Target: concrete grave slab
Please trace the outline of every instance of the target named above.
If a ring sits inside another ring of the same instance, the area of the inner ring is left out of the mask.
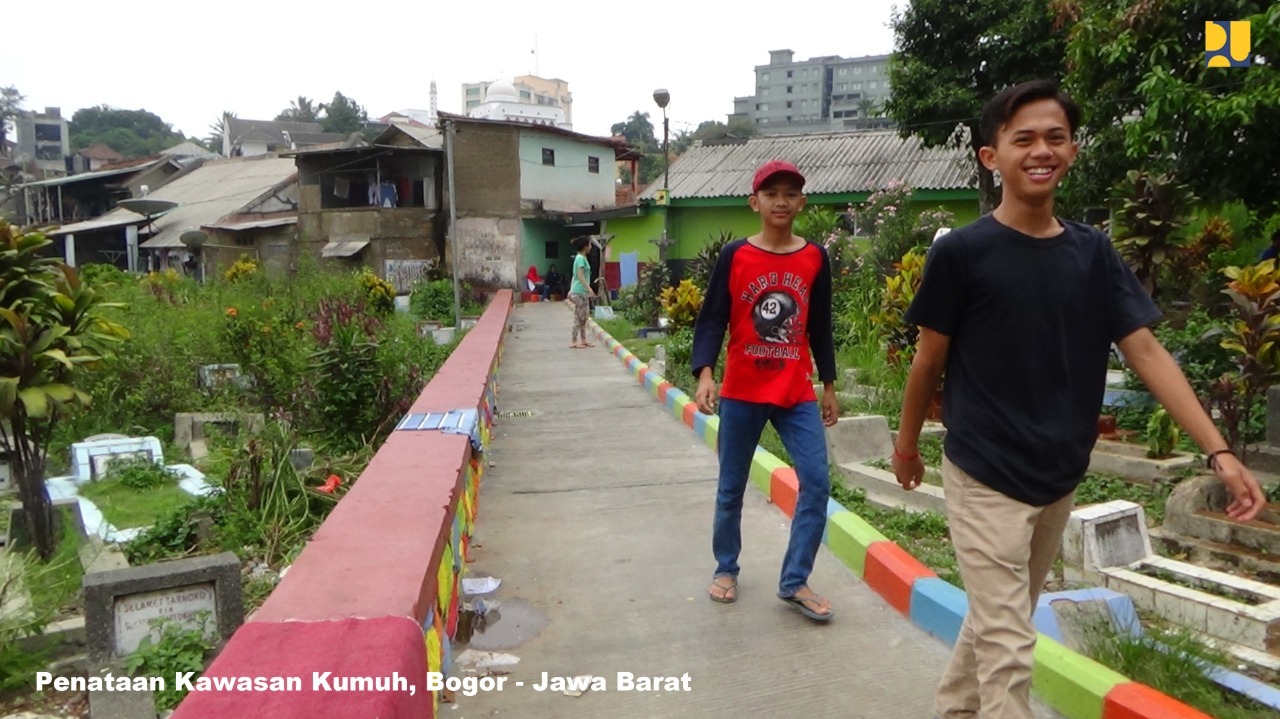
[[[1230,498],[1225,486],[1214,476],[1200,476],[1183,481],[1172,492],[1166,504],[1165,530],[1180,535],[1238,547],[1270,557],[1280,556],[1280,516],[1272,505],[1261,513],[1256,521],[1245,523],[1230,521],[1225,514]]]
[[[242,376],[240,364],[213,364],[200,366],[198,370],[200,388],[205,389],[212,389],[225,384],[239,384]]]
[[[1122,500],[1081,507],[1073,511],[1069,517],[1063,540],[1062,551],[1065,578],[1070,581],[1098,582],[1099,570],[1108,567],[1124,567],[1154,554],[1142,507],[1135,503]]]
[[[132,438],[98,440],[73,443],[71,450],[72,475],[78,479],[88,480],[99,478],[113,460],[125,459],[148,458],[158,463],[163,461],[163,453],[160,441],[157,437],[136,437]]]
[[[829,457],[833,464],[854,463],[891,458],[893,450],[892,437],[887,420],[883,415],[864,415],[851,417],[841,417],[834,426],[826,428],[826,438]]]
[[[210,426],[219,426],[232,435],[242,429],[252,433],[260,431],[265,425],[265,416],[261,413],[244,413],[229,412],[225,413],[175,413],[174,442],[178,448],[185,449],[194,441],[208,439]]]
[[[196,615],[202,611],[212,612],[207,628],[221,639],[229,638],[244,621],[244,613],[239,560],[233,553],[225,552],[220,554],[158,563],[84,575],[83,581],[86,631],[90,661],[99,664],[126,656],[134,650],[143,637],[153,632],[150,622],[155,619],[168,619],[196,627]]]

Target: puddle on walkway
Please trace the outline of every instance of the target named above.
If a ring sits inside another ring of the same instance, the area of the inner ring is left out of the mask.
[[[474,649],[487,651],[513,649],[535,637],[548,623],[548,618],[526,601],[519,599],[502,599],[498,607],[488,608],[482,613],[476,611],[476,599],[471,599],[461,610],[455,639],[457,643]],[[489,603],[494,600],[482,600]]]

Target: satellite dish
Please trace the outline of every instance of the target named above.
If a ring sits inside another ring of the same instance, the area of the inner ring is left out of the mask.
[[[118,206],[149,218],[158,215],[165,213],[177,207],[178,203],[172,201],[149,198],[132,198],[120,200],[117,204]]]
[[[181,242],[189,248],[194,250],[201,248],[207,239],[207,233],[198,229],[191,229],[183,232],[179,238]]]

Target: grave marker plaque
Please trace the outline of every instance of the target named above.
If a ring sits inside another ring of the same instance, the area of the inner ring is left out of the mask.
[[[143,637],[152,635],[154,641],[159,634],[152,626],[152,621],[159,619],[172,621],[194,629],[202,628],[211,635],[217,625],[217,611],[214,582],[198,584],[116,597],[114,608],[115,630],[115,654],[124,657],[136,650]]]
[[[203,611],[210,611],[206,627],[216,639],[227,639],[244,621],[244,612],[239,560],[233,553],[225,552],[217,555],[198,557],[84,575],[85,626],[90,662],[103,663],[128,655],[151,630],[151,619],[171,619],[193,627],[198,625],[198,614]]]

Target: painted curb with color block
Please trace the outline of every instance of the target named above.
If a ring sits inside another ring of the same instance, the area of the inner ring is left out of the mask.
[[[1104,697],[1118,685],[1130,682],[1126,677],[1076,652],[1047,636],[1039,635],[1034,653],[1033,688],[1038,695],[1057,710],[1075,719],[1102,719]]]
[[[865,577],[865,567],[868,548],[873,544],[889,541],[880,532],[859,516],[842,507],[840,512],[829,515],[827,522],[828,547],[835,556],[860,578]]]
[[[913,623],[951,646],[955,644],[968,608],[967,593],[939,577],[925,577],[917,580],[912,587],[912,593],[910,601],[910,618]]]
[[[1148,686],[1139,683],[1127,682],[1116,686],[1105,695],[1102,715],[1102,719],[1213,719],[1213,717],[1186,705]]]
[[[794,513],[799,491],[797,474],[792,467],[783,467],[774,470],[771,475],[770,491],[769,495],[772,502],[789,518],[794,518]]]
[[[909,616],[913,585],[920,578],[936,578],[936,574],[895,543],[888,541],[873,543],[867,550],[864,581],[902,614]]]

